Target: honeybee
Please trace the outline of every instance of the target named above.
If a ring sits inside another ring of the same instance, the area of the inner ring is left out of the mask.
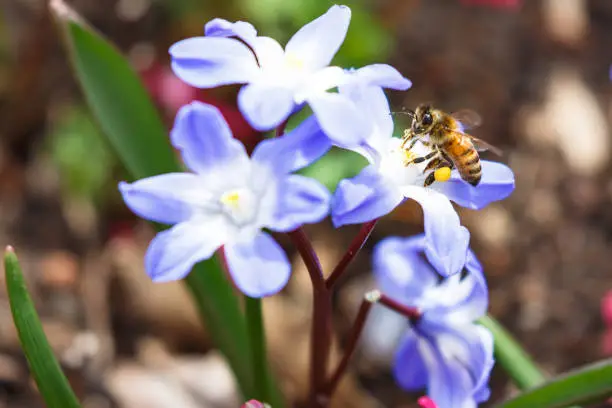
[[[430,160],[424,172],[444,167],[456,168],[463,180],[474,186],[478,185],[482,176],[482,169],[478,152],[488,150],[498,155],[502,154],[501,150],[465,132],[465,130],[479,126],[481,122],[479,115],[471,110],[461,110],[450,114],[426,104],[417,107],[416,111],[408,113],[412,116],[412,125],[404,133],[401,148],[410,151],[417,141],[433,149],[429,154],[411,159],[405,164],[419,163]],[[424,185],[429,186],[435,181],[434,172],[431,172],[426,179]]]

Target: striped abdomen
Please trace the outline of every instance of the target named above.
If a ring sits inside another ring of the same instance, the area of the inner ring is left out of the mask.
[[[459,173],[462,179],[474,186],[478,185],[481,179],[482,171],[479,155],[477,151],[468,137],[461,137],[457,136],[448,138],[441,148],[449,157],[453,162]]]

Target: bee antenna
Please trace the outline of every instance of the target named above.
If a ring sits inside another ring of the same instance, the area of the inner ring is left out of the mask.
[[[396,112],[390,112],[390,115],[395,115],[400,114],[407,115],[411,117],[413,117],[415,116],[415,112],[411,110],[406,110],[405,106],[404,108],[403,106],[402,111]]]

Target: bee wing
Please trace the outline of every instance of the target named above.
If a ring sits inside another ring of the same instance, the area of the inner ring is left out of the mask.
[[[464,136],[468,137],[478,152],[479,151],[490,151],[499,156],[503,155],[503,150],[486,142],[469,134],[463,133],[463,137]]]
[[[472,110],[467,109],[464,109],[451,113],[451,115],[455,120],[459,121],[462,126],[462,130],[464,131],[468,129],[472,129],[477,127],[482,124],[482,119],[479,114]]]

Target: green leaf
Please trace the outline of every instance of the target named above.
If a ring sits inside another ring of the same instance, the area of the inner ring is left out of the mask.
[[[64,375],[44,333],[39,317],[27,290],[22,272],[16,255],[11,247],[7,247],[4,256],[4,260],[6,284],[12,316],[18,333],[19,339],[29,365],[32,374],[40,392],[48,408],[79,408],[80,405],[69,383]]]
[[[544,382],[546,378],[537,367],[526,352],[503,327],[491,316],[487,315],[479,320],[479,323],[490,330],[494,337],[494,348],[497,361],[504,369],[512,379],[518,388],[522,390],[536,386]]]
[[[267,363],[267,356],[264,325],[261,299],[244,296],[245,313],[247,320],[247,325],[251,354],[254,383],[254,389],[255,395],[249,396],[259,401],[264,402],[269,401],[269,393]]]
[[[168,141],[168,133],[147,93],[140,79],[119,51],[90,27],[72,10],[61,1],[52,1],[52,9],[60,23],[71,62],[80,83],[89,106],[110,143],[133,178],[138,179],[158,174],[171,172],[179,169],[177,161]]]
[[[582,367],[559,376],[542,385],[524,392],[515,398],[498,405],[499,408],[554,408],[567,407],[576,404],[585,404],[605,401],[612,396],[612,358],[603,361]]]
[[[182,171],[169,143],[167,131],[139,78],[118,50],[89,26],[61,0],[52,0],[51,8],[61,27],[72,64],[87,101],[110,143],[133,178],[138,179],[164,173]],[[245,320],[231,286],[216,259],[211,259],[197,265],[185,280],[207,328],[217,346],[226,357],[236,377],[243,394],[251,395],[252,383],[249,353]],[[276,408],[284,404],[280,401],[271,401]]]

